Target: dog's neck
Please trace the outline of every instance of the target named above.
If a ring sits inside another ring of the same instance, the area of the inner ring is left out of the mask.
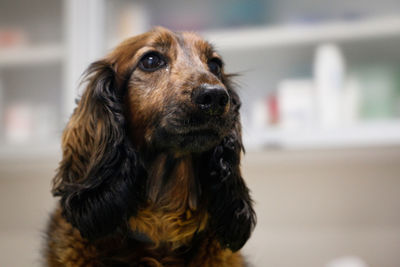
[[[175,157],[177,156],[165,153],[161,153],[154,157],[154,159],[147,166],[148,174],[147,192],[148,200],[153,204],[167,210],[196,210],[198,205],[200,191],[198,179],[193,158],[190,154],[183,156]]]
[[[208,216],[206,211],[197,209],[201,206],[200,201],[200,186],[198,180],[194,156],[177,157],[167,154],[158,154],[154,159],[146,164],[148,173],[147,186],[147,201],[144,207],[139,210],[137,216],[130,218],[129,222],[132,232],[141,236],[144,236],[157,246],[163,242],[169,244],[171,249],[175,249],[189,243],[195,234],[204,230],[207,224]]]

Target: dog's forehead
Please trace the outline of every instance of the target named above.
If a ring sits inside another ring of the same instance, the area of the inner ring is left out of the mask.
[[[214,52],[212,45],[206,41],[201,37],[197,34],[193,32],[173,32],[164,28],[158,27],[153,30],[153,46],[155,46],[163,49],[176,49],[189,50],[198,54],[207,56],[211,56]]]
[[[211,55],[214,51],[214,50],[211,44],[206,41],[201,37],[195,33],[191,32],[183,32],[177,35],[180,36],[180,37],[182,44],[183,47],[191,49],[194,49],[201,53],[208,55]]]

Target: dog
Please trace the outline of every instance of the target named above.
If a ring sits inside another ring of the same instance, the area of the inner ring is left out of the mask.
[[[53,181],[52,195],[60,198],[58,204],[50,218],[46,233],[45,260],[47,266],[203,266],[233,267],[246,266],[246,262],[239,251],[249,238],[256,223],[256,218],[251,197],[240,172],[240,161],[243,150],[239,112],[241,102],[233,87],[232,76],[225,73],[222,59],[210,44],[194,33],[173,31],[159,27],[148,32],[128,39],[122,43],[105,58],[91,64],[86,72],[84,82],[86,87],[63,133],[62,142],[63,156]]]

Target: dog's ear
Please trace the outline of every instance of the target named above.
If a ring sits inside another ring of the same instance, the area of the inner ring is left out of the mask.
[[[208,160],[208,168],[203,175],[206,182],[204,192],[207,192],[208,206],[208,210],[210,214],[210,223],[213,230],[222,247],[237,251],[244,245],[249,238],[256,223],[256,216],[252,206],[253,202],[249,194],[249,190],[244,181],[241,174],[240,167],[241,154],[244,149],[242,144],[240,119],[239,116],[240,100],[235,91],[228,87],[231,97],[232,111],[238,114],[229,135],[225,137],[221,143],[213,149],[204,155],[204,160]]]
[[[82,236],[89,239],[98,238],[116,229],[129,215],[134,214],[141,197],[139,193],[144,191],[140,181],[145,175],[137,155],[127,137],[127,128],[123,106],[123,97],[126,90],[124,82],[118,81],[113,66],[105,60],[93,63],[86,72],[87,86],[63,134],[63,158],[53,182],[53,195],[61,197],[61,204],[64,216],[75,227],[80,230]]]

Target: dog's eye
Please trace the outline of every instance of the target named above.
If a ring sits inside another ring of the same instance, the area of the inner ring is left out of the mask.
[[[139,63],[139,68],[144,71],[155,71],[165,66],[166,64],[166,62],[162,56],[157,53],[153,52],[150,53],[143,56]]]
[[[208,67],[210,71],[211,72],[215,75],[219,77],[221,74],[222,65],[222,61],[218,58],[213,58],[208,61]]]

